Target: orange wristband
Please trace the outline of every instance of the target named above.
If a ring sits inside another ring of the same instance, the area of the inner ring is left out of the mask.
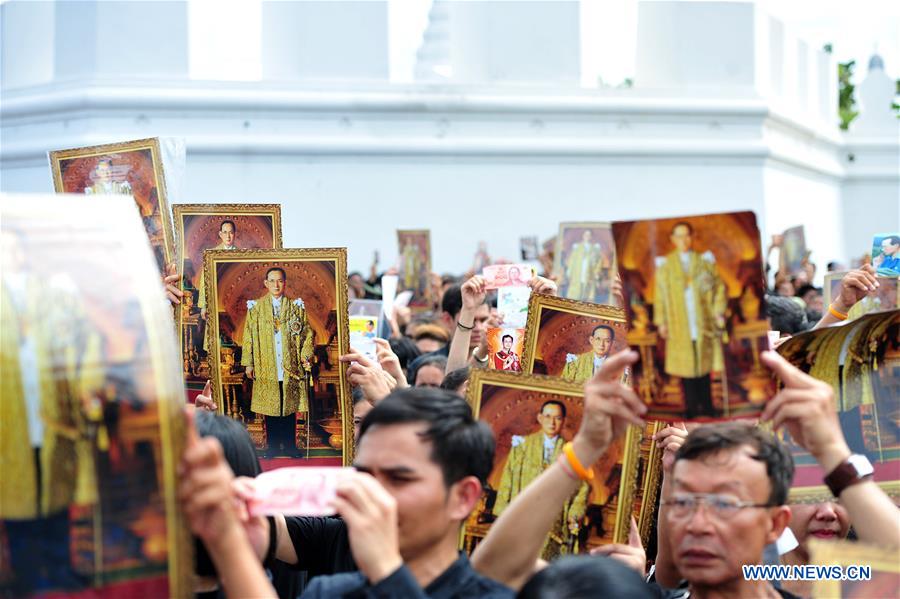
[[[830,305],[828,310],[831,315],[840,320],[845,320],[848,318],[848,314],[837,311],[833,306],[834,305]]]
[[[563,447],[563,451],[566,457],[568,464],[579,478],[584,481],[591,481],[594,477],[594,472],[592,468],[586,469],[581,463],[575,453],[571,442],[567,442]]]

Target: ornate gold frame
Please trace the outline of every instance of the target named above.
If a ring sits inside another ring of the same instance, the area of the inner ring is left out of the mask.
[[[173,231],[165,181],[165,177],[158,137],[137,140],[69,149],[50,151],[49,157],[55,192],[65,194],[60,165],[62,161],[77,158],[86,158],[116,153],[150,150],[157,192],[157,197],[163,230],[163,246],[165,262],[169,265],[174,259],[174,252]]]
[[[427,261],[427,271],[429,278],[426,284],[425,302],[430,306],[433,301],[430,274],[432,271],[432,251],[430,235],[430,229],[417,229],[413,230],[399,229],[397,231],[398,250],[402,252],[402,248],[400,248],[401,235],[418,235],[425,234],[426,241]],[[398,291],[402,291],[402,288],[398,287]],[[421,310],[423,307],[417,307]]]
[[[335,267],[335,292],[337,323],[338,355],[349,353],[349,327],[347,253],[346,248],[313,248],[309,249],[259,249],[204,251],[204,264],[206,294],[210,305],[218,306],[218,293],[216,275],[216,265],[226,262],[255,262],[270,261],[293,262],[333,262]],[[341,404],[343,441],[342,454],[342,463],[346,466],[352,463],[355,448],[354,444],[351,396],[346,374],[347,364],[339,361],[338,400]],[[217,316],[207,327],[207,336],[211,353],[210,368],[213,398],[219,406],[220,412],[224,413],[224,403],[221,394],[219,324]]]
[[[896,548],[881,547],[862,543],[844,540],[836,541],[822,541],[815,539],[809,539],[809,545],[810,563],[819,566],[842,566],[845,570],[849,566],[867,566],[871,568],[873,576],[878,571],[894,574],[900,574],[900,562]],[[835,599],[842,597],[841,592],[842,581],[834,579],[821,579],[813,583],[813,597]]]
[[[282,237],[281,204],[176,204],[172,206],[175,232],[176,264],[178,273],[184,275],[185,249],[184,228],[184,216],[222,216],[237,215],[270,216],[272,220],[274,249],[281,249],[283,245]],[[178,336],[183,360],[184,342],[184,314],[182,308],[176,305],[175,310],[176,331]],[[185,286],[183,275],[179,284],[179,288],[184,292]],[[201,271],[205,266],[201,263],[198,267]],[[204,250],[204,254],[208,251],[222,251],[220,250]]]
[[[559,311],[581,316],[600,318],[616,322],[627,323],[625,311],[617,307],[578,301],[549,295],[532,293],[529,302],[523,353],[523,372],[531,374],[534,366],[534,356],[539,335],[540,317],[543,308],[549,308]]]
[[[582,384],[564,381],[557,377],[481,369],[475,369],[471,372],[466,399],[473,410],[475,417],[479,417],[482,390],[486,384],[497,386],[583,398],[584,393]],[[613,535],[615,543],[626,543],[628,538],[637,471],[637,461],[639,457],[639,428],[633,426],[628,429],[624,443],[624,449],[615,527]]]

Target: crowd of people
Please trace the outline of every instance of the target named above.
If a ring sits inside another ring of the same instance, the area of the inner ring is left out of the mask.
[[[246,505],[253,492],[252,442],[237,426],[229,436],[204,432],[203,421],[226,418],[202,413],[216,408],[207,390],[197,398],[190,438],[180,466],[179,497],[192,531],[202,543],[209,566],[198,589],[235,597],[323,597],[809,597],[809,582],[745,580],[743,566],[761,564],[809,564],[809,539],[845,539],[850,533],[860,541],[890,547],[900,546],[900,511],[869,475],[830,480],[834,500],[816,504],[790,504],[787,499],[794,472],[793,458],[775,433],[784,430],[829,473],[843,472],[852,456],[838,420],[832,387],[801,372],[773,351],[762,352],[761,359],[780,381],[780,392],[768,402],[760,420],[711,424],[671,423],[654,436],[662,455],[662,477],[653,555],[648,555],[633,524],[628,543],[600,546],[589,555],[564,557],[548,564],[540,558],[542,546],[561,509],[582,483],[577,468],[594,463],[632,425],[644,425],[645,406],[621,375],[639,356],[626,350],[609,357],[584,387],[584,412],[569,456],[550,465],[511,501],[470,556],[460,551],[460,530],[480,500],[494,461],[495,443],[491,430],[474,416],[464,397],[470,372],[487,364],[486,330],[504,321],[483,279],[472,272],[463,280],[433,276],[434,310],[413,315],[406,309],[393,310],[390,340],[378,339],[375,362],[354,351],[342,357],[353,389],[354,471],[338,485],[334,517],[249,517]],[[784,338],[808,329],[833,325],[878,284],[870,265],[845,274],[830,306],[823,307],[821,290],[809,286],[815,269],[806,261],[804,275],[788,277],[779,268],[768,302],[771,327]],[[349,286],[354,297],[378,298],[380,280],[374,268],[367,279],[353,272]],[[546,273],[529,282],[533,293],[556,294],[557,286]],[[177,276],[167,279],[171,300],[178,301]],[[621,288],[613,281],[613,296],[621,303]]]

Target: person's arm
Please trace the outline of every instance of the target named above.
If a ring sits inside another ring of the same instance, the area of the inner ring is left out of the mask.
[[[478,307],[484,303],[486,295],[486,282],[481,276],[475,275],[462,285],[461,290],[463,304],[457,319],[458,324],[453,332],[445,374],[467,365],[469,360],[469,350],[471,335],[471,330],[475,325],[475,313]]]
[[[875,268],[867,264],[856,270],[848,272],[841,281],[839,294],[833,300],[823,316],[813,328],[816,329],[826,327],[843,321],[853,306],[864,298],[870,291],[874,291],[881,284],[877,281]],[[844,315],[844,318],[839,318],[832,314],[831,309],[838,313]]]
[[[842,431],[835,406],[834,393],[831,385],[813,378],[796,368],[775,352],[768,351],[761,354],[764,363],[771,368],[785,386],[767,405],[762,415],[762,421],[771,421],[775,429],[785,427],[794,441],[812,454],[827,475],[851,455]],[[876,483],[870,479],[845,488],[838,498],[847,511],[859,541],[891,547],[900,547],[900,511]]]
[[[544,541],[565,503],[583,482],[575,478],[557,461],[532,482],[514,499],[493,524],[487,536],[478,546],[472,556],[473,567],[482,574],[517,590],[532,575]],[[579,430],[572,443],[575,454],[581,464],[588,468],[594,465],[614,440],[625,434],[628,427],[633,424],[644,426],[640,416],[646,412],[646,407],[632,390],[621,383],[620,378],[625,367],[637,361],[637,354],[632,351],[622,351],[606,360],[598,373],[585,387],[584,412]]]
[[[657,522],[657,554],[655,562],[655,577],[658,584],[665,588],[676,588],[682,578],[673,561],[668,543],[667,508],[664,501],[660,501]],[[688,433],[683,424],[668,426],[657,433],[654,438],[658,447],[662,452],[662,469],[663,475],[660,494],[660,498],[664,500],[668,498],[671,490],[671,472],[676,452],[685,443]]]

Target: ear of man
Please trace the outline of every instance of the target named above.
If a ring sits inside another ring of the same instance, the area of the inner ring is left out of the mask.
[[[467,476],[458,481],[451,487],[448,499],[448,504],[449,514],[452,519],[462,522],[470,515],[477,505],[483,493],[483,488],[479,480],[474,476]]]

